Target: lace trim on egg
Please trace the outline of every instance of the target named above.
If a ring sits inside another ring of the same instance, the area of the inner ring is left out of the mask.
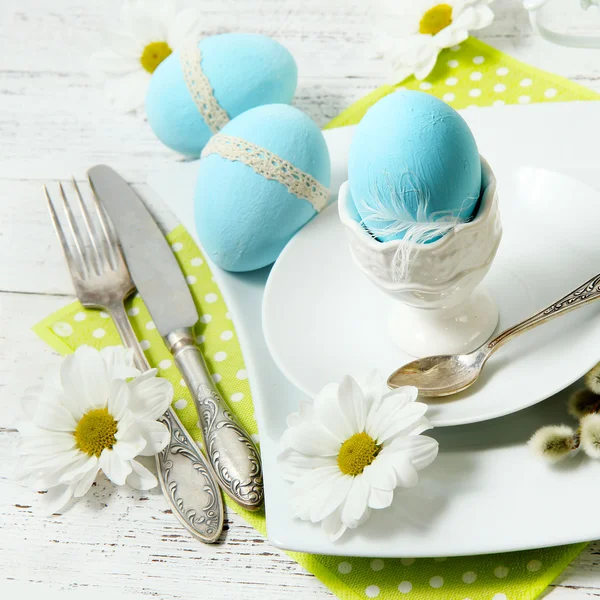
[[[289,162],[261,147],[253,144],[241,138],[221,134],[211,138],[203,150],[201,157],[217,154],[228,160],[241,162],[249,166],[258,174],[270,180],[275,180],[287,187],[290,193],[308,201],[318,212],[326,206],[330,191],[312,176],[298,169]]]
[[[196,37],[191,37],[183,43],[180,52],[180,59],[184,80],[193,100],[204,120],[213,133],[217,133],[230,119],[226,112],[219,104],[214,95],[210,82],[202,69],[202,55]]]

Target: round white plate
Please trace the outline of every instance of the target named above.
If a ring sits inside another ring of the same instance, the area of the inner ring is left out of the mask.
[[[363,276],[352,261],[345,234],[334,205],[325,210],[295,236],[274,265],[266,286],[263,305],[263,326],[267,344],[275,362],[290,382],[310,396],[314,396],[325,384],[375,367],[386,375],[413,359],[397,348],[387,337],[387,315],[392,300]],[[555,301],[600,271],[600,196],[595,190],[574,179],[545,169],[492,165],[502,184],[499,193],[504,234],[497,257],[482,285],[491,293],[500,310],[499,332]],[[449,426],[487,420],[520,410],[543,400],[568,386],[585,373],[600,357],[600,304],[593,303],[536,329],[507,344],[491,358],[478,382],[463,393],[441,400],[429,400],[429,417],[435,426]]]

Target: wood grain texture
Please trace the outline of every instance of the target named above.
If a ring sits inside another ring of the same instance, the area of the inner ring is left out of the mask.
[[[17,435],[12,427],[23,385],[39,383],[47,370],[58,366],[59,358],[28,330],[36,322],[71,299],[71,284],[40,193],[41,184],[75,176],[82,179],[88,166],[105,161],[134,183],[142,185],[148,173],[180,158],[159,144],[143,119],[112,112],[104,102],[100,79],[90,66],[89,56],[104,43],[104,33],[117,13],[120,1],[58,0],[2,0],[0,7],[0,273],[0,555],[0,581],[32,585],[32,590],[61,589],[175,598],[316,599],[332,598],[330,591],[281,552],[273,548],[237,516],[229,515],[225,543],[215,547],[202,546],[187,537],[167,510],[160,494],[117,490],[107,481],[98,481],[90,495],[64,516],[44,518],[34,515],[39,497],[13,481]],[[203,15],[202,26],[206,35],[227,31],[248,31],[268,34],[285,44],[297,59],[300,78],[296,104],[322,125],[385,80],[385,66],[372,55],[368,22],[371,3],[355,0],[195,0]],[[496,22],[479,37],[523,61],[559,74],[600,91],[600,52],[554,47],[533,35],[519,0],[496,2]],[[594,543],[563,573],[544,597],[554,600],[580,600],[600,597],[600,544]]]

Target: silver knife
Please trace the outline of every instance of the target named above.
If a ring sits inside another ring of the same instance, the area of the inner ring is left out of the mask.
[[[173,253],[158,226],[142,201],[122,177],[108,166],[98,164],[87,172],[95,194],[104,206],[116,229],[133,280],[152,317],[154,324],[162,336],[194,398],[203,435],[205,451],[224,492],[248,511],[261,508],[264,498],[262,467],[258,451],[249,436],[216,390],[203,357],[195,342],[193,329],[200,319],[187,283]]]

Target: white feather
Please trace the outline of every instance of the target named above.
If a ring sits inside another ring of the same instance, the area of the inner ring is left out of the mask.
[[[406,279],[409,273],[414,252],[414,244],[425,244],[452,232],[457,225],[468,221],[459,217],[464,206],[473,202],[477,198],[469,197],[465,198],[461,207],[452,211],[439,211],[428,214],[430,199],[430,190],[415,174],[405,169],[400,179],[401,192],[397,190],[394,178],[385,171],[382,177],[369,177],[370,200],[361,207],[361,225],[374,237],[386,242],[399,234],[403,234],[402,241],[407,243],[400,243],[391,265],[393,281],[401,281]]]

